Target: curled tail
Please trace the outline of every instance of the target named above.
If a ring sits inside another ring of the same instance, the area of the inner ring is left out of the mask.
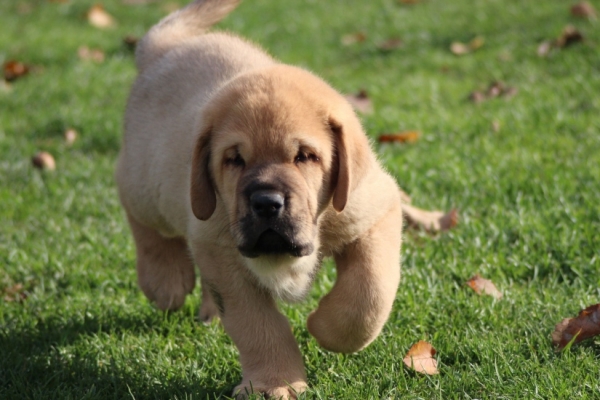
[[[151,29],[139,42],[136,51],[136,64],[139,71],[141,71],[155,60],[159,58],[180,42],[184,41],[189,38],[203,34],[213,25],[217,23],[233,10],[235,9],[241,0],[196,0],[185,7],[167,16]]]

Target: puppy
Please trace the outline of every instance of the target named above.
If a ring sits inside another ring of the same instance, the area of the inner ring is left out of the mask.
[[[233,394],[243,397],[253,391],[276,397],[293,398],[307,387],[302,357],[287,320],[277,309],[276,300],[297,301],[305,296],[324,256],[333,256],[337,270],[337,282],[308,317],[307,328],[321,346],[329,350],[347,353],[359,351],[375,339],[388,317],[399,282],[402,215],[400,191],[395,182],[379,165],[360,123],[348,102],[325,82],[306,70],[279,63],[254,45],[234,35],[206,31],[236,7],[237,0],[198,0],[165,18],[140,41],[135,57],[139,75],[133,86],[125,114],[125,134],[116,172],[119,193],[136,243],[138,282],[145,295],[163,310],[179,309],[195,284],[195,265],[199,267],[203,302],[200,316],[206,321],[217,315],[239,350],[243,377]]]

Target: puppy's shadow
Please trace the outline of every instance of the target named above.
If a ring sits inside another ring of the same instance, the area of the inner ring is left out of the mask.
[[[120,344],[120,338],[125,335],[134,337],[135,346],[143,346],[147,339],[135,340],[135,336],[145,337],[149,334],[161,334],[165,324],[157,324],[157,319],[174,317],[160,313],[131,316],[108,312],[101,317],[71,318],[65,322],[65,318],[49,318],[39,322],[33,327],[11,329],[9,324],[0,325],[0,369],[0,399],[30,398],[43,399],[71,398],[76,399],[183,399],[192,398],[207,399],[228,398],[238,377],[232,367],[226,377],[218,367],[204,364],[200,356],[193,368],[219,379],[202,378],[196,371],[174,374],[152,364],[152,360],[139,359],[140,352],[131,351],[132,363],[128,365],[113,362],[112,353],[127,353],[132,343]],[[94,336],[113,335],[115,344],[110,349],[103,343],[101,353],[94,345]],[[76,345],[73,352],[63,353],[70,345]],[[76,344],[83,339],[87,345]],[[219,382],[228,382],[219,386]],[[103,321],[110,321],[104,326]]]

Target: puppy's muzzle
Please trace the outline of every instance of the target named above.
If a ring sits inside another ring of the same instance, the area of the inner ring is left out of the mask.
[[[263,255],[289,254],[295,257],[309,256],[314,250],[312,243],[304,244],[298,243],[294,238],[294,225],[286,212],[286,199],[284,194],[276,190],[256,190],[249,195],[250,215],[246,216],[241,222],[242,231],[245,238],[244,243],[237,248],[243,256],[253,258]]]

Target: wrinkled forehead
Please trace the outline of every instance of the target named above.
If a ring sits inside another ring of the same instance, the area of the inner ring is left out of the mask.
[[[317,153],[323,157],[332,149],[332,136],[326,120],[318,106],[305,103],[302,99],[286,98],[282,93],[269,96],[249,96],[237,99],[226,112],[221,114],[219,121],[214,121],[213,142],[213,151],[222,152],[234,147],[245,153],[246,157],[256,157],[262,160],[270,160],[287,159],[297,153],[299,149],[306,148]]]

